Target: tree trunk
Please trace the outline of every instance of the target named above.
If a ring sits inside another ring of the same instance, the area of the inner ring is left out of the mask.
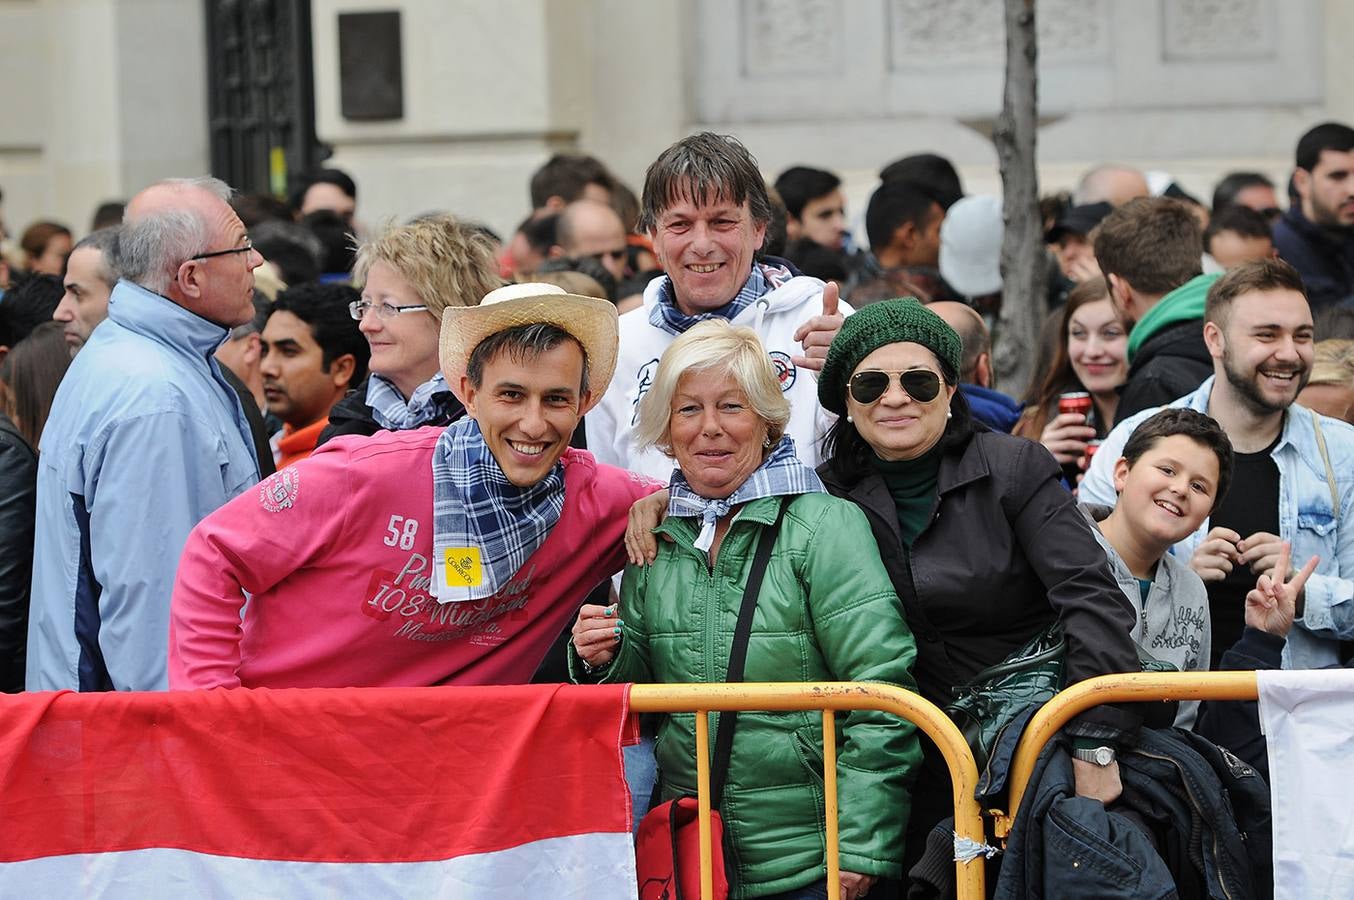
[[[1001,389],[1019,397],[1037,374],[1033,370],[1041,324],[1046,308],[1048,271],[1042,219],[1038,208],[1039,190],[1036,161],[1037,113],[1037,46],[1035,0],[1004,0],[1007,48],[1003,108],[993,133],[1003,183],[1005,230],[1001,253],[1003,296],[995,338],[994,365]]]

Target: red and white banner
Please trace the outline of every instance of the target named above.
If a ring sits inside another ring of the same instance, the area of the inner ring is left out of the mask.
[[[0,897],[152,897],[634,897],[636,892],[629,804],[620,749],[628,728],[627,687],[541,686],[488,688],[249,690],[97,694],[41,693],[0,697]]]

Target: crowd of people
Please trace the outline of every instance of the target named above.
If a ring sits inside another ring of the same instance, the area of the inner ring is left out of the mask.
[[[1166,179],[1106,163],[1044,202],[1048,296],[1016,297],[1001,281],[1001,198],[966,195],[953,165],[931,153],[887,164],[864,212],[865,242],[854,241],[838,175],[798,165],[769,183],[737,138],[703,132],[675,142],[650,165],[638,196],[594,157],[556,155],[530,179],[531,212],[506,240],[461,214],[430,213],[370,235],[360,223],[355,183],[338,169],[308,174],[288,199],[236,193],[216,178],[168,179],[101,210],[88,236],[45,220],[27,227],[0,273],[0,682],[5,691],[407,686],[574,682],[877,681],[912,689],[943,708],[1049,647],[1062,683],[1138,669],[1309,668],[1344,665],[1354,632],[1354,422],[1354,128],[1326,122],[1299,139],[1286,204],[1263,174],[1229,173],[1206,205]],[[842,889],[845,900],[945,887],[950,786],[944,761],[908,722],[865,710],[838,719]],[[743,714],[720,779],[734,897],[826,897],[819,722],[806,713]],[[1066,793],[1123,816],[1104,842],[1182,884],[1220,884],[1228,896],[1264,896],[1264,874],[1209,864],[1219,846],[1167,853],[1176,821],[1143,813],[1119,761],[1164,729],[1228,747],[1263,774],[1264,744],[1251,706],[1192,703],[1158,710],[1104,704],[1076,716],[1060,739]],[[694,714],[647,721],[625,760],[637,817],[655,801],[695,793]],[[1045,317],[1036,375],[1018,398],[1003,392],[991,359],[998,311],[1031,302]],[[975,743],[990,794],[1001,792],[1011,741]],[[1091,895],[1102,873],[1089,866],[1058,887]]]

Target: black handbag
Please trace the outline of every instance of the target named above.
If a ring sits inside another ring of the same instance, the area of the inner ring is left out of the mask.
[[[1001,662],[978,673],[971,682],[954,688],[954,700],[943,708],[967,740],[980,772],[984,769],[1002,731],[1025,712],[1045,704],[1065,686],[1066,641],[1060,623],[1056,622],[1037,634]]]
[[[979,770],[984,770],[1003,730],[1026,712],[1044,705],[1066,686],[1065,660],[1066,642],[1061,623],[1055,621],[999,663],[980,672],[967,684],[954,688],[954,700],[943,709],[960,729],[973,753]],[[1135,643],[1141,671],[1154,672],[1178,671],[1173,664],[1156,658]]]

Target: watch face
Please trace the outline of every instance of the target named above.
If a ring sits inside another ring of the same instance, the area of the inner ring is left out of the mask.
[[[1103,766],[1107,766],[1114,761],[1115,757],[1114,751],[1110,748],[1104,746],[1095,749],[1094,753],[1095,757],[1094,762],[1098,765]]]

